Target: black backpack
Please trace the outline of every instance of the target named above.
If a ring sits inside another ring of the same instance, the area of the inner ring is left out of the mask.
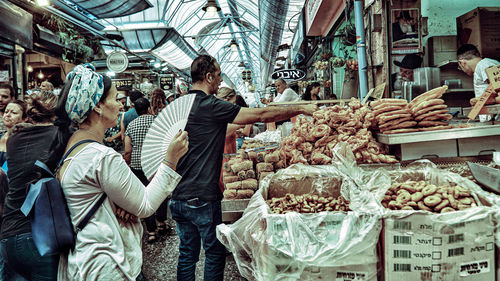
[[[22,213],[26,216],[30,216],[32,234],[34,243],[40,255],[62,253],[74,248],[76,234],[74,230],[67,204],[60,182],[50,170],[43,162],[36,160],[35,167],[41,169],[44,176],[35,183],[30,185],[30,188],[26,198],[21,208]],[[77,227],[75,231],[79,232],[84,227],[106,198],[106,194],[104,192],[99,199]],[[64,161],[71,152],[78,146],[85,143],[97,142],[93,140],[82,140],[71,147],[58,164],[58,168],[61,167]]]

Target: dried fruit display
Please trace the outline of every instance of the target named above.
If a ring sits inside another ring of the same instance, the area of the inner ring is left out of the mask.
[[[318,213],[324,211],[349,211],[349,203],[340,196],[336,198],[332,197],[326,197],[308,194],[300,195],[295,195],[288,192],[285,197],[277,198],[273,198],[266,201],[274,214],[285,214],[289,212],[310,213]]]
[[[457,185],[453,186],[438,186],[421,181],[407,181],[402,183],[393,183],[386,193],[382,201],[382,205],[386,208],[393,210],[420,210],[438,213],[443,213],[466,209],[478,205],[472,196],[471,191]]]

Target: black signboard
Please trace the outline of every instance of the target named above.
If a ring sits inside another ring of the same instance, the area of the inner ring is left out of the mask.
[[[276,80],[277,79],[282,78],[290,81],[303,79],[306,75],[307,74],[303,71],[298,69],[285,69],[283,70],[275,71],[272,75],[272,79]]]
[[[134,83],[134,79],[114,79],[113,82],[114,82],[117,89],[118,90],[132,90],[132,87]]]
[[[162,76],[159,78],[160,88],[163,90],[172,90],[174,85],[174,77],[172,76]]]

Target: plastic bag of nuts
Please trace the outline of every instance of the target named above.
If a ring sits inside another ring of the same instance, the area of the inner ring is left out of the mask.
[[[458,185],[453,186],[449,185],[441,185],[439,186],[422,181],[413,181],[409,180],[401,183],[393,183],[386,193],[382,200],[382,205],[386,208],[393,210],[422,210],[437,213],[443,213],[466,209],[477,205],[476,201],[473,197],[471,191]]]
[[[295,195],[288,192],[285,197],[277,198],[273,198],[266,201],[271,210],[275,214],[285,214],[289,212],[308,213],[318,213],[324,211],[349,211],[349,203],[340,196],[336,198],[332,197],[326,197],[308,194],[300,195]]]

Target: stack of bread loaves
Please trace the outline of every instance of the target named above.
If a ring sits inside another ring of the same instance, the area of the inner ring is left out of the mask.
[[[402,133],[419,131],[413,127],[418,123],[413,120],[411,112],[408,107],[408,101],[401,99],[392,99],[388,98],[386,99],[382,99],[371,102],[371,106],[379,129],[382,133],[387,134]]]
[[[441,97],[446,91],[448,87],[446,85],[431,90],[418,96],[409,103],[408,106],[419,128],[419,131],[428,131],[453,128],[446,121],[452,119],[452,117],[448,112],[447,106]]]

